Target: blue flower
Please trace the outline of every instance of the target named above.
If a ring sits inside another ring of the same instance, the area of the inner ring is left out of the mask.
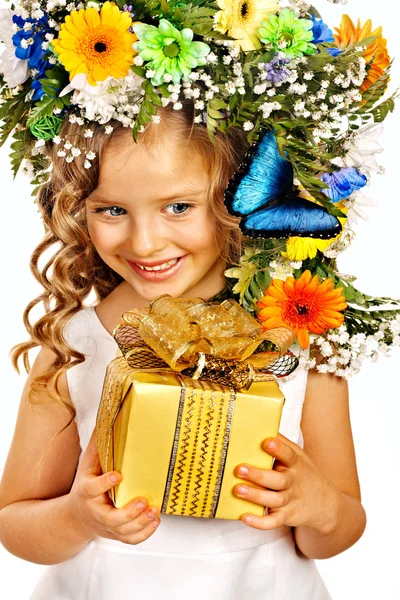
[[[327,52],[332,56],[335,57],[342,53],[342,50],[338,48],[326,48]]]
[[[312,15],[313,26],[311,30],[313,34],[314,38],[313,37],[312,43],[316,44],[325,43],[330,43],[334,42],[333,31],[320,19],[317,20],[316,16],[313,13]]]
[[[352,168],[344,168],[338,171],[331,173],[323,173],[321,177],[322,181],[329,185],[329,188],[325,188],[320,190],[326,195],[335,203],[348,198],[354,191],[358,191],[366,185],[367,181],[367,177],[359,172],[356,168],[350,167]]]
[[[25,19],[17,15],[13,15],[13,21],[19,29],[12,37],[13,44],[16,48],[15,53],[16,57],[22,60],[27,60],[29,68],[35,70],[31,87],[35,91],[31,99],[35,101],[40,100],[44,94],[40,81],[45,75],[45,71],[49,68],[50,64],[48,60],[48,51],[43,49],[42,45],[46,40],[46,34],[53,32],[48,24],[48,16],[46,15],[37,20],[30,18]],[[28,27],[23,27],[29,23]]]

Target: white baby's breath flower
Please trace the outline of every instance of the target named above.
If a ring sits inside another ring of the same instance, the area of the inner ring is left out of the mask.
[[[253,90],[255,94],[260,95],[264,93],[266,89],[266,85],[265,83],[263,84],[259,84],[254,86],[254,90]]]
[[[324,341],[321,345],[320,349],[321,353],[324,357],[327,357],[332,355],[333,351],[331,344],[327,341]]]
[[[105,132],[108,136],[109,135],[112,133],[113,129],[114,128],[110,125],[106,125],[105,128]]]
[[[96,157],[96,153],[94,151],[90,151],[86,153],[86,159],[90,160],[91,161],[95,159]]]
[[[254,128],[254,124],[250,121],[247,121],[243,123],[243,128],[245,131],[249,131],[253,129]]]
[[[182,104],[181,102],[175,102],[173,105],[173,109],[176,110],[181,110],[183,105]]]

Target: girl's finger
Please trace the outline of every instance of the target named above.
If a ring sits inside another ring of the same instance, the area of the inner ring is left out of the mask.
[[[158,519],[150,522],[139,531],[135,532],[131,532],[127,534],[118,536],[118,539],[124,543],[135,545],[140,543],[144,541],[150,537],[158,528],[160,524],[160,520]]]
[[[87,446],[84,452],[77,471],[87,471],[95,473],[102,472],[100,463],[96,441],[96,430],[94,429],[90,438]]]
[[[103,515],[103,522],[113,528],[117,528],[131,522],[144,512],[149,508],[148,502],[146,498],[138,497],[122,508],[117,508],[112,505],[102,507]],[[143,523],[147,523],[150,519],[143,519]]]
[[[284,465],[289,468],[293,467],[297,463],[298,454],[294,448],[280,438],[268,438],[263,442],[262,446],[265,451],[277,460]],[[269,447],[270,442],[274,444],[273,448]]]
[[[260,516],[249,513],[245,513],[240,517],[243,522],[251,527],[262,530],[269,530],[277,528],[285,525],[285,517],[282,511],[278,511],[268,515]],[[249,518],[251,520],[246,520]]]
[[[94,498],[100,496],[109,490],[116,485],[121,481],[121,477],[119,473],[115,472],[109,472],[99,476],[84,477],[80,484],[80,490],[83,496],[87,498]]]
[[[290,471],[278,471],[271,469],[263,469],[249,465],[239,465],[235,470],[235,475],[246,480],[257,484],[265,488],[269,488],[275,490],[281,490],[288,489],[292,484],[293,476]],[[247,473],[242,473],[240,469],[243,468],[247,469]]]
[[[154,522],[159,522],[160,520],[159,516],[160,516],[159,510],[154,507],[149,507],[145,509],[134,519],[124,523],[114,529],[118,534],[123,535],[128,535],[133,531],[137,531],[145,527]]]
[[[274,491],[255,488],[252,486],[241,484],[233,488],[235,494],[238,498],[242,498],[265,507],[274,508],[281,508],[287,504],[289,500],[288,493],[285,491]]]

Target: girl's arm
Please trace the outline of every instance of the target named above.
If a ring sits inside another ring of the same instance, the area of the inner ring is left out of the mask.
[[[304,451],[318,468],[335,486],[337,493],[333,497],[334,501],[328,506],[314,507],[324,517],[321,521],[321,528],[295,527],[293,531],[297,547],[305,555],[311,558],[322,559],[337,555],[356,543],[366,528],[366,514],[361,502],[361,496],[349,412],[348,384],[345,380],[330,374],[320,374],[314,371],[309,371],[301,427],[304,439]]]
[[[50,564],[62,561],[78,552],[91,539],[84,532],[71,513],[68,494],[73,481],[80,452],[80,445],[75,421],[53,441],[45,455],[46,449],[53,436],[64,427],[69,420],[70,415],[67,409],[48,399],[44,393],[36,396],[42,403],[32,406],[27,397],[32,377],[46,370],[52,362],[53,354],[48,348],[42,348],[39,353],[25,383],[20,404],[15,431],[0,485],[0,541],[9,552],[26,560],[43,564]],[[69,397],[65,372],[59,379],[59,391],[64,397]],[[40,458],[45,454],[41,464]]]
[[[119,482],[121,475],[115,472],[102,473],[96,445],[94,431],[77,469],[80,447],[75,420],[49,445],[52,438],[69,422],[69,413],[66,408],[49,400],[44,390],[35,397],[42,402],[33,406],[29,402],[27,396],[32,377],[41,374],[53,361],[53,352],[42,347],[29,375],[23,391],[15,432],[0,485],[0,541],[8,551],[25,560],[42,564],[54,564],[72,557],[94,537],[105,537],[129,544],[137,544],[149,538],[160,524],[159,509],[149,505],[146,498],[135,498],[123,507],[115,509],[106,492]],[[59,391],[64,397],[69,398],[66,372],[59,377]]]

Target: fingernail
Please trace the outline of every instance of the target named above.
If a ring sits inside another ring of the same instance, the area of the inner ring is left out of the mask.
[[[242,475],[247,475],[249,473],[249,469],[247,467],[243,466],[242,466],[238,469],[238,473]]]
[[[244,519],[245,522],[250,523],[254,520],[253,519],[251,516],[246,516]]]
[[[136,507],[137,509],[141,510],[145,508],[146,507],[146,503],[142,501],[138,501],[140,502],[137,502]]]
[[[240,485],[238,488],[238,493],[244,495],[248,493],[248,487],[244,485]]]
[[[156,520],[157,521],[153,521],[151,524],[152,527],[154,528],[158,527],[158,526],[160,523],[160,521]]]
[[[276,449],[277,445],[277,442],[272,440],[273,441],[268,442],[267,447],[267,448],[272,450]]]
[[[109,475],[108,479],[110,483],[117,483],[119,480],[119,476],[115,474],[110,474],[112,475]]]

